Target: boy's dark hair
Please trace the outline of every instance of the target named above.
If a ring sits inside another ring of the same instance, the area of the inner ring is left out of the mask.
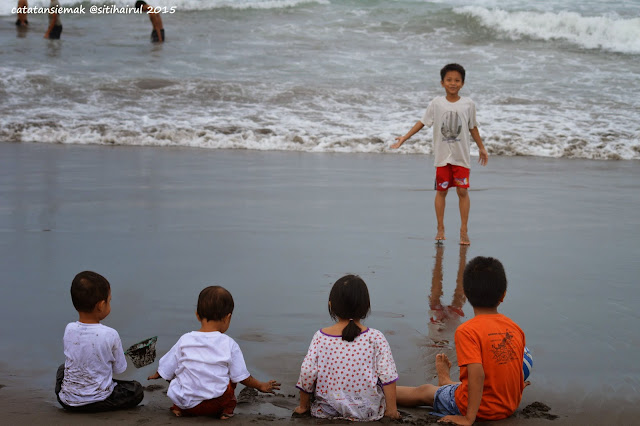
[[[108,300],[110,289],[110,285],[106,278],[96,272],[88,271],[84,271],[77,274],[74,278],[72,282],[70,291],[73,305],[78,312],[84,312],[89,313],[93,311],[97,303]]]
[[[139,0],[135,2],[135,9],[140,10],[144,5],[148,5],[147,4],[145,1]]]
[[[462,66],[456,63],[446,64],[441,70],[440,73],[441,77],[441,81],[444,81],[446,74],[451,71],[456,71],[460,73],[462,80],[464,84],[466,71],[465,70]]]
[[[346,319],[350,320],[348,324],[343,330],[342,335],[342,339],[350,342],[354,340],[361,332],[354,320],[364,319],[370,311],[370,301],[368,289],[364,281],[358,275],[346,275],[336,281],[331,290],[329,297],[329,313],[332,319],[336,320],[341,319]]]
[[[229,314],[233,313],[234,305],[234,301],[230,292],[221,286],[209,286],[202,290],[199,295],[197,307],[197,313],[200,318],[212,321],[219,321],[226,317]]]
[[[498,306],[507,288],[507,281],[505,272],[502,263],[495,258],[478,256],[473,259],[466,265],[463,276],[463,286],[465,295],[473,307],[484,307],[493,308]]]

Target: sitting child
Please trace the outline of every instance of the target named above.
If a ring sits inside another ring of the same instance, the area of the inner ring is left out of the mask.
[[[170,409],[176,416],[213,416],[225,419],[232,417],[236,406],[235,389],[237,383],[267,393],[272,393],[281,385],[274,380],[267,382],[261,382],[252,377],[248,371],[241,351],[237,343],[230,337],[224,334],[228,330],[234,306],[232,295],[224,287],[210,286],[201,291],[198,300],[196,316],[201,325],[200,330],[184,334],[172,348],[160,359],[157,372],[148,379],[163,378],[170,381],[167,394],[174,404]]]
[[[110,314],[111,291],[109,282],[102,276],[94,272],[86,271],[76,275],[71,286],[71,296],[73,304],[79,315],[79,321],[67,324],[64,335],[64,345],[65,363],[58,368],[55,391],[58,401],[64,409],[72,411],[93,412],[127,409],[138,405],[144,397],[143,388],[139,382],[113,379],[113,375],[125,372],[127,365],[118,331],[99,323]]]
[[[337,280],[330,293],[328,307],[330,316],[336,323],[315,333],[306,356],[303,361],[297,386],[300,390],[300,403],[294,413],[301,414],[311,411],[312,416],[322,418],[339,418],[358,421],[370,421],[377,420],[385,416],[396,419],[400,418],[396,405],[396,389],[397,371],[389,345],[383,334],[378,330],[364,327],[360,321],[366,317],[370,311],[370,301],[367,286],[359,276],[347,275]],[[311,394],[315,397],[311,404]]]
[[[449,375],[451,364],[445,354],[436,355],[436,368],[438,375],[438,386],[427,384],[416,387],[397,386],[397,405],[405,406],[432,405],[436,413],[444,416],[442,420],[461,425],[472,425],[475,420],[500,420],[512,415],[520,403],[525,385],[522,367],[526,336],[517,324],[497,311],[498,305],[503,301],[506,294],[507,282],[503,266],[496,258],[476,257],[467,264],[463,276],[463,290],[473,308],[475,316],[458,327],[455,333],[455,343],[461,382],[453,382]]]

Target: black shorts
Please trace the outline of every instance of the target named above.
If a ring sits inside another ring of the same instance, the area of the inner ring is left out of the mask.
[[[77,412],[97,412],[110,411],[133,408],[139,404],[144,399],[144,393],[142,385],[136,381],[127,381],[114,379],[113,381],[117,383],[112,393],[104,400],[80,406],[70,406],[62,402],[58,395],[61,390],[62,384],[64,377],[64,363],[59,368],[56,375],[56,382],[55,393],[58,401],[65,410]]]
[[[20,19],[17,19],[15,23],[16,26],[21,26],[21,23]],[[25,23],[23,24],[28,25],[28,20],[25,20]]]
[[[154,29],[151,34],[151,41],[154,42],[158,42],[160,41],[158,36],[156,30]],[[161,29],[161,33],[163,42],[166,40],[165,37],[165,33],[164,29]]]
[[[49,34],[49,39],[60,39],[60,36],[63,28],[62,25],[58,25],[60,26],[54,26],[50,33]]]

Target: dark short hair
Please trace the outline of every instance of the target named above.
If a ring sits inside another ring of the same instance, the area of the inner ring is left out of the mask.
[[[465,71],[464,67],[456,63],[446,64],[440,71],[441,79],[441,81],[444,81],[446,74],[451,71],[456,71],[460,73],[462,80],[464,84],[466,71]]]
[[[97,303],[108,300],[110,289],[110,283],[101,275],[95,272],[89,271],[84,271],[77,274],[74,278],[72,282],[70,291],[73,305],[77,311],[89,313],[93,311]]]
[[[135,9],[140,10],[144,5],[148,5],[147,4],[145,1],[139,0],[135,2]]]
[[[202,290],[199,295],[197,307],[197,313],[200,318],[212,321],[219,321],[226,317],[229,314],[233,313],[234,305],[234,301],[230,292],[221,286],[209,286]]]
[[[473,307],[497,307],[507,288],[507,281],[505,272],[502,263],[495,258],[478,256],[468,262],[465,268],[463,276],[463,286],[465,295]]]
[[[368,289],[364,281],[359,276],[350,274],[342,277],[335,282],[330,292],[329,299],[329,313],[332,319],[336,320],[341,319],[349,319],[358,320],[366,318],[370,310],[370,299]],[[352,341],[359,335],[360,331],[359,327],[351,320],[348,325],[343,329],[342,336],[343,340]]]

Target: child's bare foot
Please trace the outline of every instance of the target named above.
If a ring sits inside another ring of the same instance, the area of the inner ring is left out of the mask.
[[[438,385],[441,386],[456,383],[451,380],[450,373],[451,363],[445,353],[441,353],[436,355],[436,359],[435,364],[438,377]]]
[[[470,241],[467,232],[461,230],[460,235],[460,245],[470,245]]]
[[[221,420],[227,420],[235,415],[232,412],[231,414],[223,413],[220,417]]]
[[[443,226],[438,226],[437,229],[437,233],[435,239],[439,241],[446,240],[445,235],[445,230]]]
[[[177,417],[181,417],[182,415],[182,411],[178,408],[173,408],[173,407],[170,409],[173,414]]]

